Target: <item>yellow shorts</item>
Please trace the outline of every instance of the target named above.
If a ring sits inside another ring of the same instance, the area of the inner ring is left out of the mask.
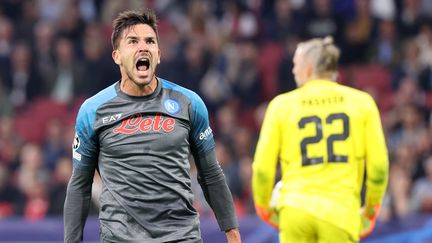
[[[349,235],[349,233],[342,229],[327,222],[323,221],[300,209],[288,207],[284,206],[280,211],[279,218],[279,227],[280,231],[279,235],[281,243],[333,243],[358,242]]]

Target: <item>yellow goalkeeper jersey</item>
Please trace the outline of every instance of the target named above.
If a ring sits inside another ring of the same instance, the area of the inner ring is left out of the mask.
[[[254,158],[252,183],[255,205],[268,209],[275,178],[278,160],[281,165],[283,185],[278,203],[278,207],[288,206],[304,210],[317,218],[333,224],[347,231],[354,239],[358,239],[360,224],[359,210],[360,206],[360,195],[366,167],[367,171],[366,184],[366,203],[373,205],[380,204],[386,188],[388,175],[388,155],[378,110],[372,97],[367,93],[326,80],[315,80],[307,82],[302,88],[278,96],[269,103],[261,130]]]

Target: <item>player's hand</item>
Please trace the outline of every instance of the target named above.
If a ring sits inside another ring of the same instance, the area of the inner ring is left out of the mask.
[[[278,227],[278,214],[276,211],[265,209],[261,207],[257,206],[255,206],[256,212],[259,217],[264,221],[272,226],[277,229]]]
[[[255,208],[258,216],[266,222],[272,226],[277,229],[279,228],[279,219],[278,202],[280,197],[282,186],[282,181],[278,181],[275,185],[272,191],[271,199],[268,208],[261,207],[255,204]]]
[[[241,239],[240,235],[239,230],[238,228],[234,228],[227,231],[225,231],[228,243],[241,243]]]
[[[366,206],[362,207],[360,211],[361,223],[361,227],[360,238],[364,238],[372,233],[373,229],[374,229],[377,217],[379,213],[381,206],[379,205],[375,205],[377,206]]]

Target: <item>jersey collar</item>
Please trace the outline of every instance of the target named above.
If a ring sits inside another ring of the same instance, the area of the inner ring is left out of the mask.
[[[157,76],[156,78],[157,82],[157,86],[154,92],[148,95],[144,96],[132,96],[125,93],[120,89],[120,81],[117,81],[116,85],[115,83],[115,88],[118,96],[127,100],[138,101],[142,101],[149,100],[155,97],[160,93],[162,89],[162,85],[161,81]]]
[[[304,86],[308,86],[308,85],[321,83],[322,84],[331,84],[329,85],[333,84],[334,85],[338,83],[335,81],[323,79],[312,79],[314,80],[310,80],[304,84]]]

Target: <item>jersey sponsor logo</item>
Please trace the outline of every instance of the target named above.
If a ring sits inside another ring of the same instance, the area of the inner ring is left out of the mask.
[[[119,114],[110,115],[112,116],[103,117],[102,119],[102,123],[104,124],[109,122],[116,121],[120,119],[122,115],[122,113],[117,113]]]
[[[200,133],[199,138],[201,140],[207,140],[207,138],[212,134],[212,130],[209,126],[205,131]]]
[[[141,114],[137,114],[122,121],[120,126],[113,129],[113,133],[133,134],[139,131],[144,132],[148,132],[152,131],[156,132],[161,131],[170,132],[174,130],[175,124],[175,119],[171,118],[165,118],[158,114],[156,116],[143,118]]]
[[[164,108],[171,114],[175,114],[179,112],[180,110],[180,105],[176,100],[172,99],[166,99],[164,102]]]

